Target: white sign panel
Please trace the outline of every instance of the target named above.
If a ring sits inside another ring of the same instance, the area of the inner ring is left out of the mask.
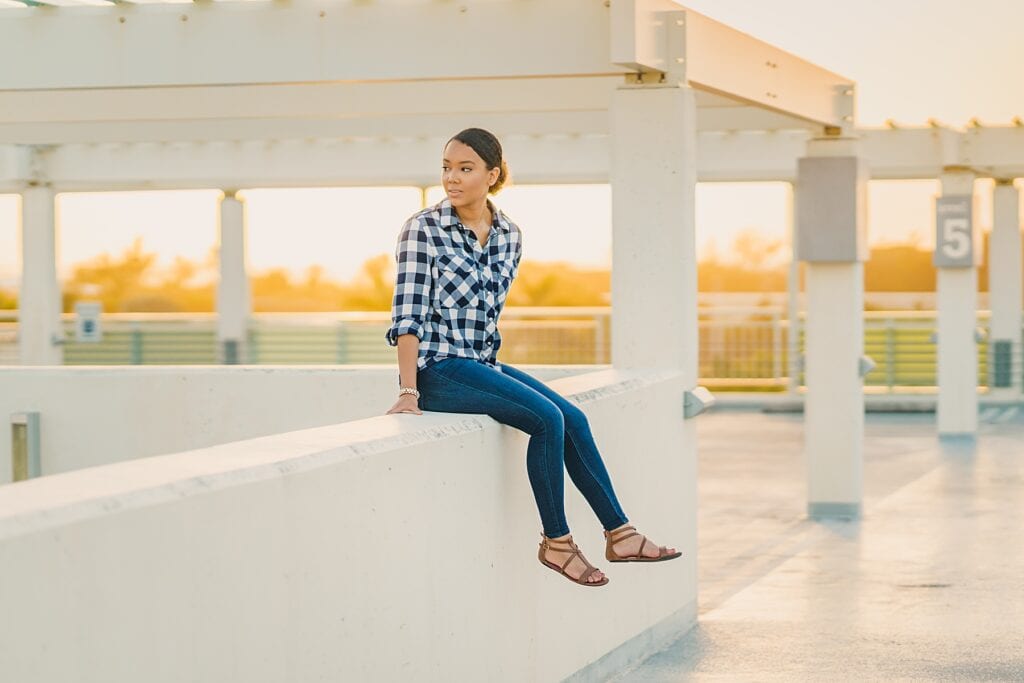
[[[102,333],[100,321],[103,306],[97,302],[77,302],[75,306],[76,316],[76,342],[97,343],[102,341]]]
[[[936,199],[936,245],[933,260],[935,267],[969,267],[975,264],[974,237],[972,218],[972,197],[968,195],[940,197]]]

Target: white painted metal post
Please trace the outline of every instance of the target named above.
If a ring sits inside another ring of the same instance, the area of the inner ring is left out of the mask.
[[[59,365],[63,364],[61,317],[61,291],[57,273],[55,192],[48,184],[32,185],[22,191],[21,221],[22,257],[22,273],[19,297],[19,321],[18,330],[20,363],[24,365]]]
[[[977,278],[976,264],[981,252],[977,249],[973,215],[973,196],[974,174],[963,170],[951,170],[941,175],[941,196],[936,200],[937,214],[935,258],[937,269],[937,423],[939,437],[974,437],[977,429],[978,397],[978,364],[976,332]]]
[[[251,307],[251,297],[247,270],[245,208],[243,198],[239,198],[234,191],[226,191],[220,207],[220,278],[217,291],[218,337],[222,363],[242,363],[246,356],[246,340]]]
[[[697,385],[697,273],[695,253],[694,203],[696,182],[696,103],[692,88],[647,86],[623,87],[613,92],[611,108],[611,178],[613,233],[612,304],[612,363],[615,368],[663,368],[683,371],[688,388]]]
[[[997,398],[1019,398],[1022,386],[1021,377],[1022,370],[1021,357],[1024,352],[1021,335],[1024,294],[1022,283],[1022,246],[1019,193],[1011,180],[1000,180],[995,184],[993,200],[993,229],[990,240],[989,259],[989,289],[991,316],[990,329],[989,366],[995,366],[997,359],[996,344],[1009,343],[1008,386],[1002,387],[996,386],[990,387],[990,395]]]
[[[864,401],[860,362],[863,352],[863,262],[867,257],[866,230],[867,170],[856,139],[836,137],[810,140],[806,156],[798,161],[798,246],[800,258],[807,262],[807,297],[805,373],[806,388],[804,446],[808,485],[808,513],[811,518],[836,517],[860,517],[862,505]]]

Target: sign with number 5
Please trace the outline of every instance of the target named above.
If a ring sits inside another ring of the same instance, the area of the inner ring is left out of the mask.
[[[974,239],[972,217],[972,198],[969,194],[960,196],[944,196],[936,199],[936,245],[934,253],[933,262],[936,267],[970,267],[974,265]]]

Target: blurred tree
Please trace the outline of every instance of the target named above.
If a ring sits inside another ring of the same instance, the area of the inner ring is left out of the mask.
[[[99,300],[105,312],[120,312],[133,310],[125,305],[133,296],[137,296],[145,289],[147,276],[152,274],[152,267],[156,260],[156,255],[144,253],[142,247],[142,240],[139,236],[119,258],[104,254],[84,263],[74,266],[72,276],[64,285],[64,308],[66,312],[72,310],[74,301],[82,299]]]
[[[869,260],[865,263],[864,278],[866,291],[934,292],[936,283],[936,270],[932,262],[932,252],[911,244],[877,246],[872,249]]]
[[[6,290],[0,289],[0,310],[12,310],[17,309],[17,298],[14,292],[10,292]]]
[[[715,242],[710,242],[698,264],[698,292],[729,292],[786,291],[788,266],[784,263],[778,264],[779,260],[787,256],[782,253],[787,244],[783,240],[766,238],[755,229],[746,229],[737,235],[728,251],[730,258],[725,261],[720,255]]]
[[[523,261],[509,292],[506,306],[605,306],[610,304],[611,272],[607,269],[584,269],[565,262],[545,262]]]
[[[158,311],[209,312],[214,311],[218,255],[214,247],[199,264],[178,256],[170,267],[158,273],[155,254],[144,252],[141,237],[119,256],[105,254],[73,267],[73,275],[63,286],[64,311],[71,311],[78,299],[100,300],[106,312],[145,312]],[[309,266],[301,279],[293,280],[286,269],[276,268],[250,275],[255,312],[360,311],[389,311],[394,290],[395,265],[393,256],[384,252],[365,261],[357,275],[349,283],[331,280],[320,265]],[[714,243],[705,250],[698,265],[698,289],[703,292],[785,292],[788,264],[778,262],[786,256],[784,241],[768,239],[749,229],[736,237],[724,260]],[[605,306],[610,304],[611,270],[582,268],[566,262],[524,261],[508,296],[507,306]],[[930,251],[915,240],[907,244],[877,245],[865,265],[865,286],[868,291],[934,292],[936,275]],[[987,290],[989,233],[983,234],[985,264],[978,271],[980,292]],[[17,308],[14,294],[0,291],[0,310]]]
[[[361,269],[352,283],[341,288],[341,294],[337,305],[344,310],[389,311],[391,306],[396,274],[396,266],[392,255],[382,253],[364,262]]]

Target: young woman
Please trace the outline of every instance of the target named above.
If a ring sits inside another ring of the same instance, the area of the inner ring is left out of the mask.
[[[522,256],[521,231],[487,197],[499,191],[509,175],[499,141],[488,131],[471,127],[450,138],[443,151],[442,184],[447,196],[442,201],[413,215],[405,224],[398,239],[396,254],[398,269],[392,308],[392,325],[385,335],[389,344],[398,348],[400,394],[389,414],[427,411],[484,414],[529,434],[527,469],[543,527],[538,557],[542,564],[585,586],[605,586],[609,579],[586,560],[570,535],[564,511],[564,467],[606,530],[606,560],[652,562],[680,557],[680,551],[653,544],[630,525],[619,504],[583,411],[539,380],[495,358],[502,341],[496,325]]]

